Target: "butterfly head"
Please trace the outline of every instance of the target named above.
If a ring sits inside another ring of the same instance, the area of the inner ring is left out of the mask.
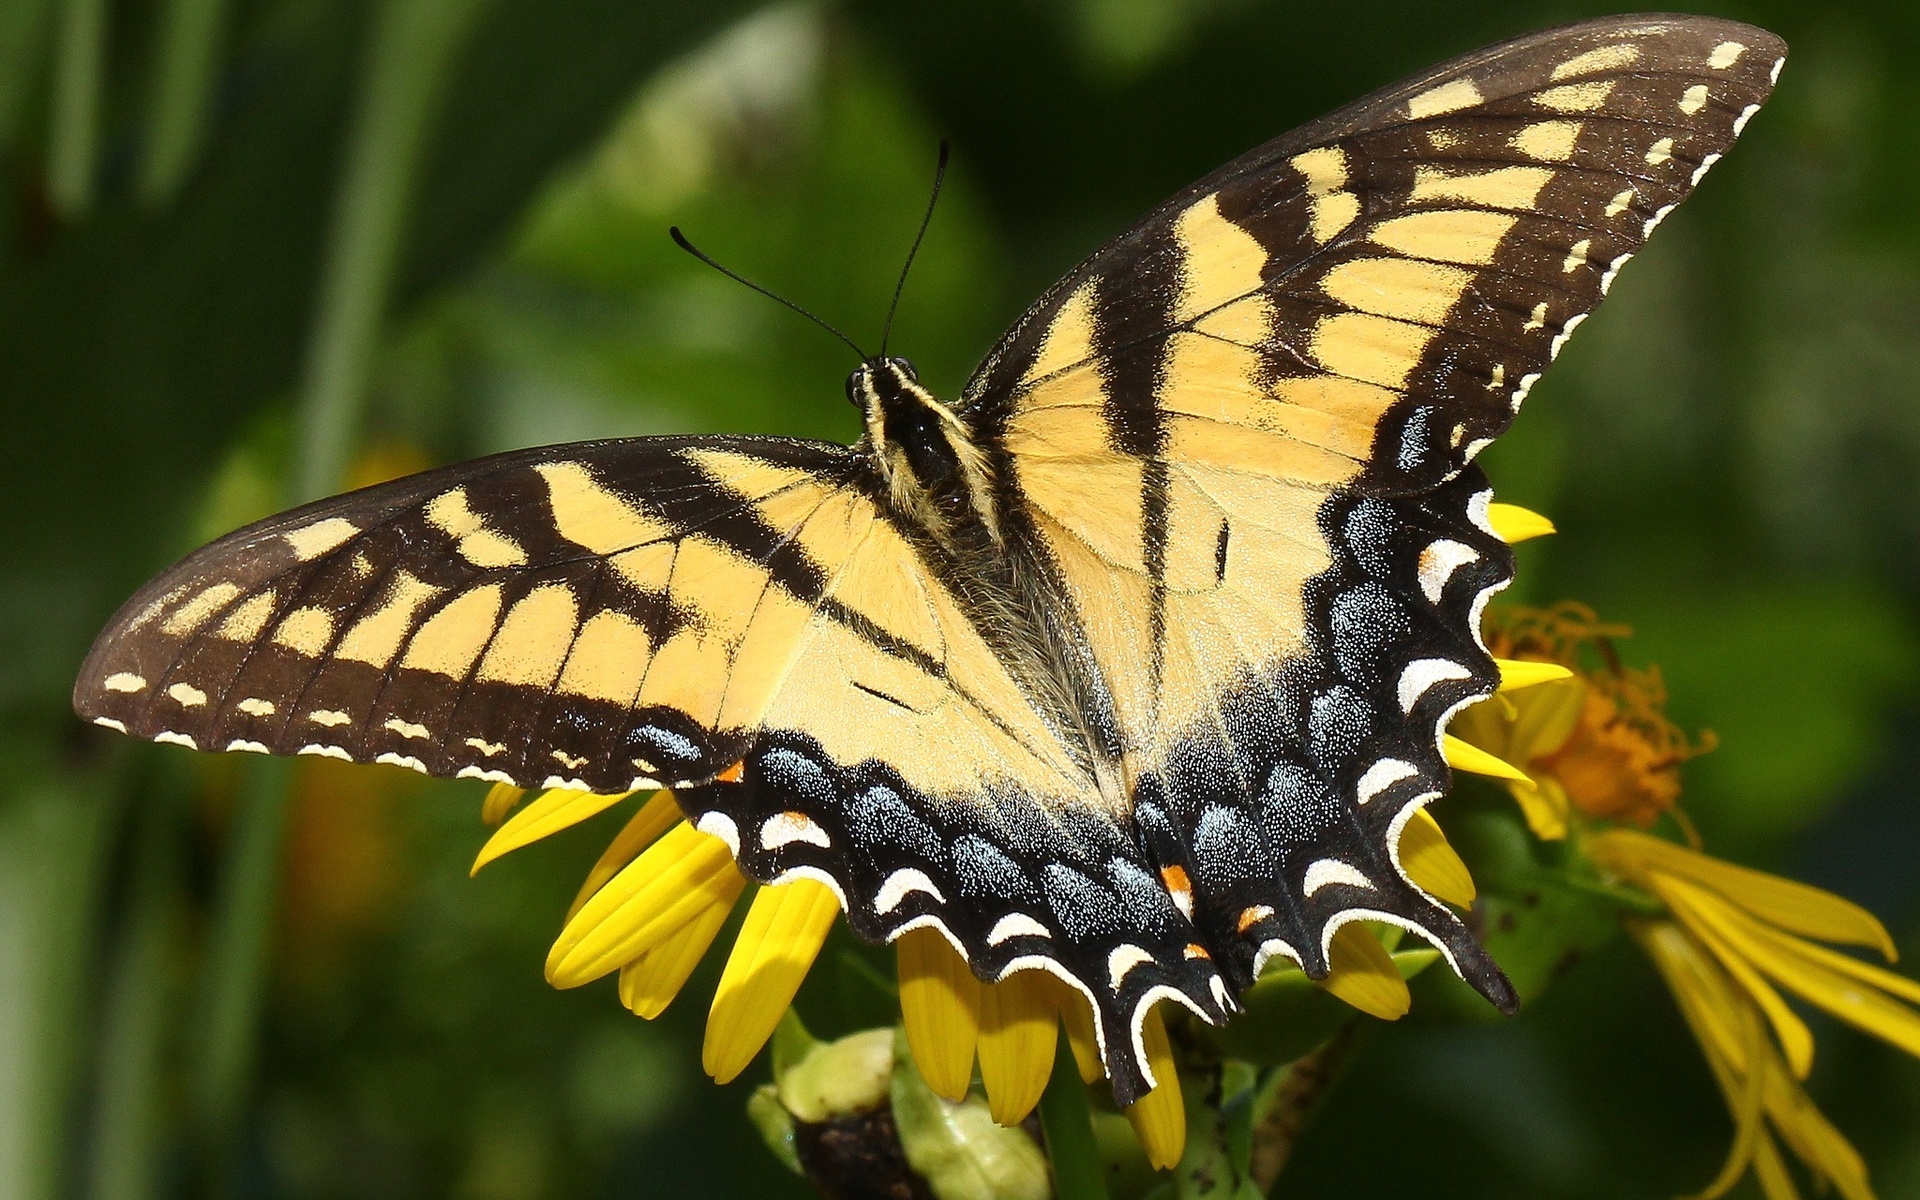
[[[986,459],[965,420],[920,383],[914,366],[905,358],[892,356],[869,358],[850,374],[845,384],[848,401],[862,410],[868,447],[898,509],[919,521],[940,537],[962,513],[970,514],[998,541],[998,527],[992,508]]]
[[[888,401],[898,402],[908,390],[924,392],[919,384],[916,370],[911,362],[903,357],[889,356],[868,359],[848,375],[845,386],[847,398],[855,407],[867,411]]]

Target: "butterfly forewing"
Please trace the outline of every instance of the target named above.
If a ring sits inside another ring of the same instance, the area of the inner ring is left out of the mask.
[[[1275,141],[1197,183],[1068,275],[989,358],[967,392],[968,415],[997,440],[1006,501],[1035,558],[1073,607],[1136,792],[1136,818],[1158,856],[1190,871],[1204,897],[1197,918],[1241,985],[1275,952],[1324,971],[1326,945],[1339,922],[1369,911],[1428,933],[1496,999],[1506,988],[1459,922],[1400,872],[1395,843],[1406,818],[1448,784],[1437,740],[1448,716],[1498,683],[1476,629],[1481,606],[1510,576],[1510,556],[1483,519],[1488,490],[1470,459],[1508,426],[1531,387],[1662,218],[1692,190],[1767,97],[1785,50],[1777,37],[1709,18],[1614,18],[1547,32],[1458,59]]]
[[[879,941],[921,924],[941,928],[989,979],[1019,962],[1078,979],[1104,979],[1114,952],[1147,963],[1106,995],[1088,991],[1102,1041],[1119,1047],[1121,1015],[1149,990],[1170,986],[1217,1019],[1218,974],[1183,955],[1193,936],[1126,830],[1125,813],[1095,786],[1084,749],[1063,736],[1059,715],[1036,704],[978,628],[941,568],[878,503],[873,479],[845,448],[764,439],[639,439],[522,452],[437,471],[308,507],[239,532],[193,555],[131,600],[98,641],[75,690],[76,709],[101,725],[193,748],[327,756],[445,775],[606,792],[673,784],[690,819],[728,842],[745,872],[766,882],[808,876],[833,886],[858,932]],[[1113,1067],[1128,1095],[1147,1085],[1130,1057]]]

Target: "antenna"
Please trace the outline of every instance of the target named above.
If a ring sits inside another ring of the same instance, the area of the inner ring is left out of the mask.
[[[939,144],[937,167],[930,200],[901,272],[887,313],[879,356],[885,357],[892,324],[908,273],[930,223],[939,196],[950,155],[950,143],[943,138]]]
[[[685,236],[677,226],[671,226],[669,232],[672,239],[679,247],[722,274],[787,307],[807,318],[831,333],[852,349],[864,363],[872,360],[853,341],[838,329],[810,311],[727,268],[694,246]]]

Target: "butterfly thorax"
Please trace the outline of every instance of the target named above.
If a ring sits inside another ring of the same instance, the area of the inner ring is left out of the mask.
[[[896,512],[948,546],[970,540],[968,532],[982,532],[992,544],[1000,542],[999,523],[994,505],[988,461],[964,419],[919,383],[912,364],[903,358],[891,357],[865,362],[847,378],[847,398],[863,410],[867,446]]]

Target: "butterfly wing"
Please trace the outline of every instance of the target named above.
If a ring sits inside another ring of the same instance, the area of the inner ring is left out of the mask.
[[[672,785],[690,819],[729,842],[743,871],[764,882],[809,875],[835,889],[857,933],[880,942],[920,924],[940,928],[987,980],[1017,966],[1050,969],[1085,990],[1128,1096],[1147,1086],[1131,1045],[1108,1035],[1123,1010],[1152,988],[1171,989],[1214,1020],[1224,985],[1209,963],[1184,956],[1194,931],[1151,875],[1125,818],[1096,789],[1085,754],[1014,678],[932,556],[884,512],[867,459],[843,447],[771,439],[669,438],[588,443],[499,455],[327,500],[241,530],[195,553],[132,598],[98,639],[74,690],[80,715],[134,736],[201,749],[320,755],[450,776],[606,792]],[[1122,945],[1148,961],[1116,992],[1087,989]]]
[[[969,384],[964,411],[994,452],[1010,527],[1076,615],[1112,740],[1134,790],[1135,815],[1156,860],[1190,873],[1200,927],[1239,988],[1276,952],[1324,974],[1328,943],[1339,924],[1364,915],[1406,924],[1435,942],[1491,999],[1510,1005],[1511,989],[1456,916],[1408,880],[1395,849],[1405,820],[1449,785],[1438,739],[1452,713],[1495,688],[1498,674],[1477,636],[1480,609],[1511,577],[1511,556],[1486,523],[1487,484],[1470,459],[1507,427],[1533,384],[1663,217],[1691,191],[1766,98],[1785,53],[1779,38],[1749,26],[1689,16],[1604,19],[1537,34],[1451,61],[1260,148],[1187,189],[1069,275],[1015,328]]]

